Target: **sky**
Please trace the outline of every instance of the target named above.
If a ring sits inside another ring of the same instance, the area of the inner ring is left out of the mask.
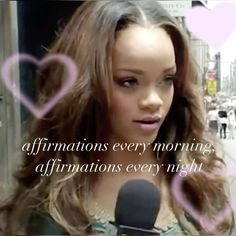
[[[220,49],[221,55],[221,64],[222,62],[221,70],[222,76],[230,75],[229,74],[230,62],[235,60],[236,58],[236,27],[235,25],[235,29],[228,38]],[[232,3],[236,5],[236,0],[231,1],[221,0],[208,0],[207,6],[208,4],[209,9],[212,9],[217,5],[221,3],[226,2]],[[210,53],[211,51],[211,55],[213,55],[217,52],[215,50],[211,48]],[[222,17],[226,17],[228,16],[224,16]]]

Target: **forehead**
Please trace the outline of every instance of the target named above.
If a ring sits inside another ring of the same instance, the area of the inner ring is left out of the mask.
[[[173,45],[170,37],[165,30],[159,27],[151,28],[146,28],[139,26],[134,25],[124,30],[117,32],[116,41],[113,48],[113,66],[118,67],[124,65],[129,65],[132,63],[157,63],[163,65],[164,67],[173,66],[175,63],[175,54]]]

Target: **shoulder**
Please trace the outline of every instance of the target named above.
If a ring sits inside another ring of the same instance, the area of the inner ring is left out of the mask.
[[[48,215],[44,215],[34,214],[30,219],[27,229],[27,234],[31,234],[50,235],[63,235],[67,234],[63,228],[57,223]]]

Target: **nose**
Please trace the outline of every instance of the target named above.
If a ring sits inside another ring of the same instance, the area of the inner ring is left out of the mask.
[[[154,112],[158,110],[163,104],[163,100],[161,96],[160,97],[161,92],[159,90],[159,92],[155,89],[151,89],[153,90],[148,90],[144,96],[140,101],[140,105],[141,109],[151,110],[149,111]]]

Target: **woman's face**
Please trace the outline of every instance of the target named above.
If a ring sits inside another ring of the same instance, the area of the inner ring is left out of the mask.
[[[118,32],[115,44],[113,50],[113,87],[109,118],[110,117],[112,132],[111,141],[116,142],[141,143],[152,143],[158,135],[158,132],[170,108],[173,98],[174,91],[173,80],[176,73],[176,69],[174,48],[171,40],[166,31],[161,28],[145,28],[135,25]]]

